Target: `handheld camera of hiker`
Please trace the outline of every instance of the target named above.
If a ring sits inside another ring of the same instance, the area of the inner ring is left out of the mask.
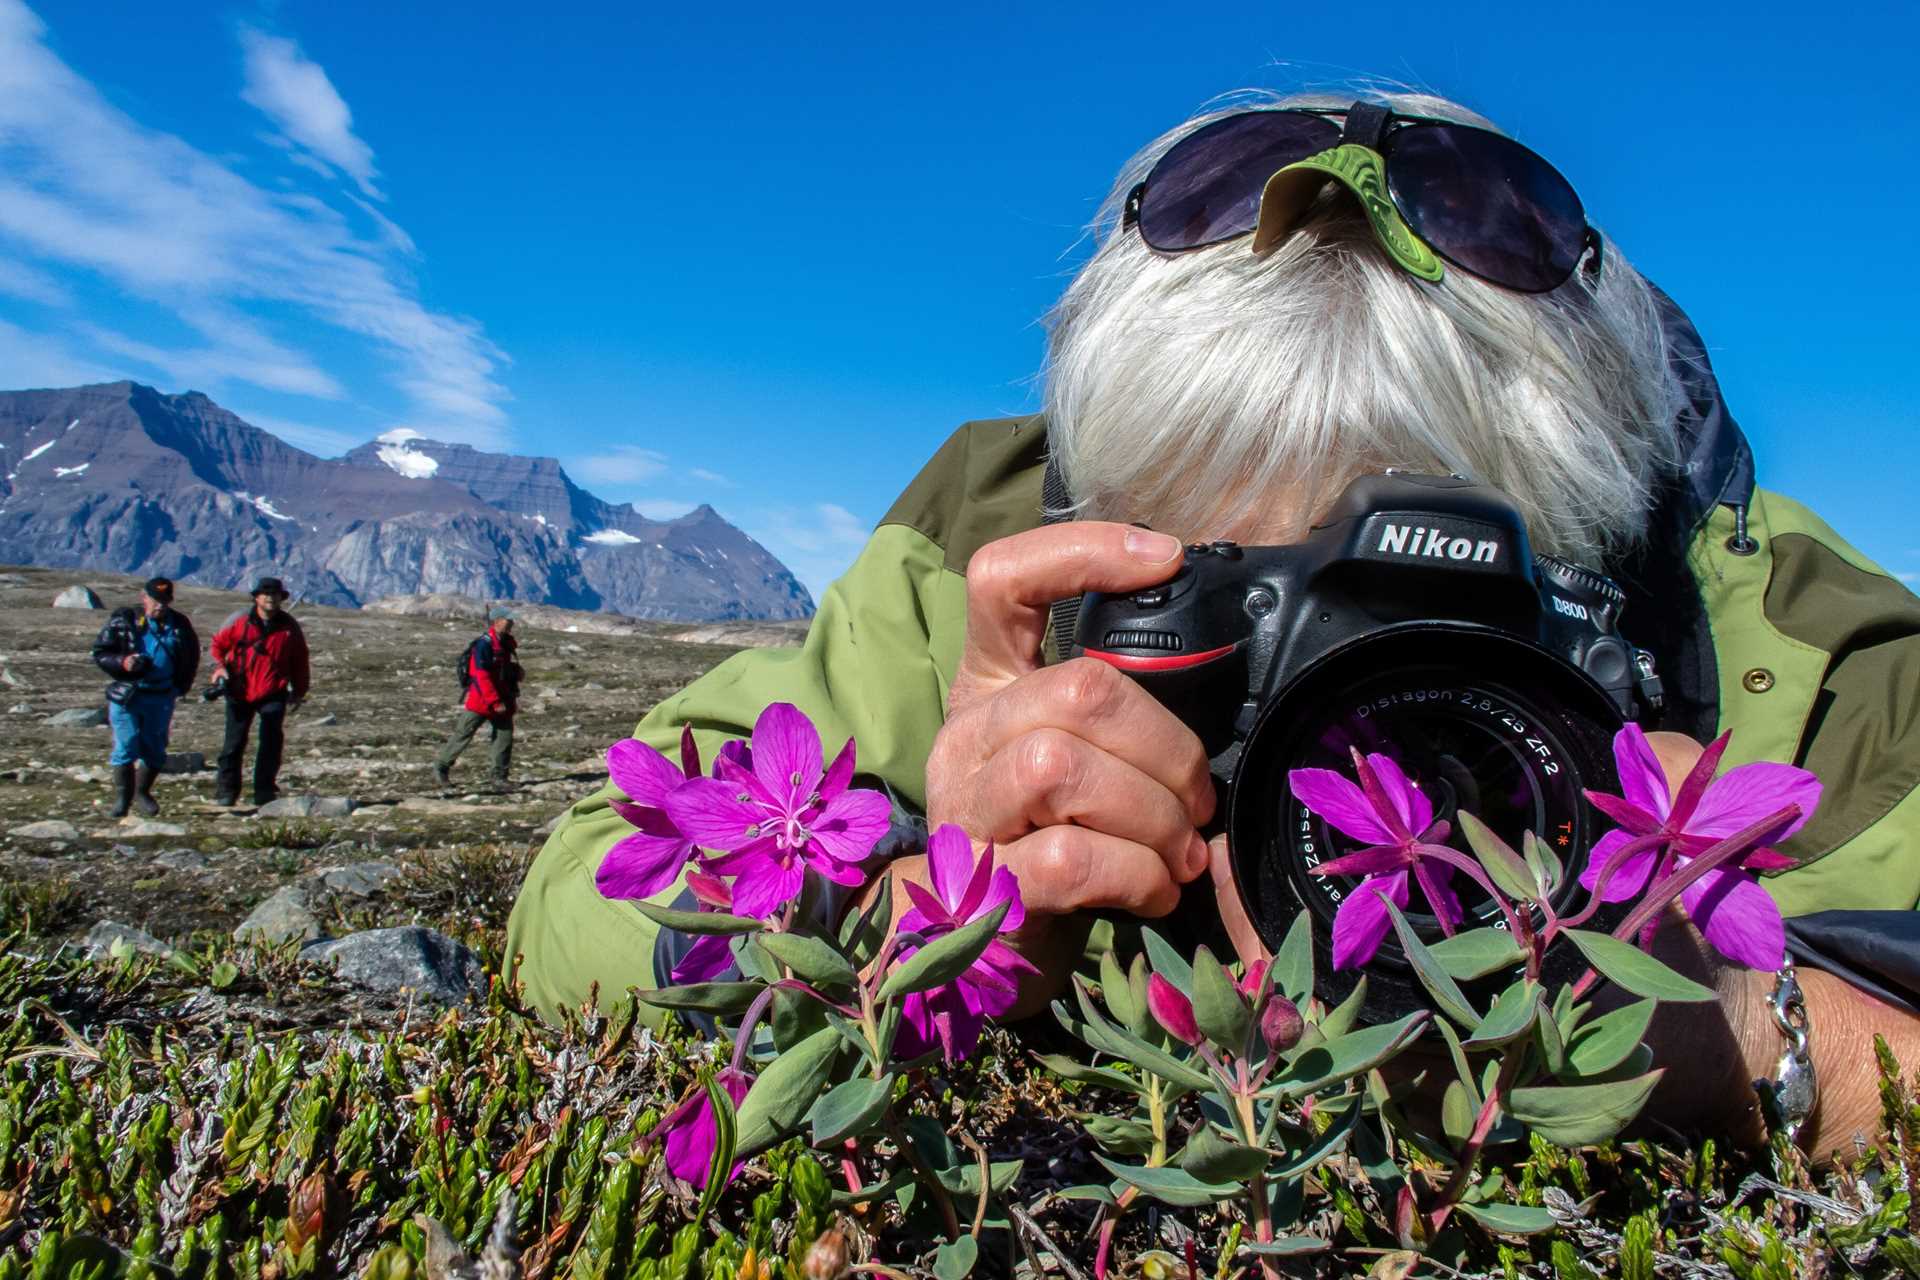
[[[1657,711],[1662,695],[1650,657],[1624,640],[1617,626],[1625,595],[1615,583],[1587,569],[1531,551],[1523,517],[1504,493],[1455,477],[1391,473],[1356,480],[1302,542],[1285,546],[1195,545],[1171,581],[1130,594],[1088,594],[1081,603],[1071,653],[1108,662],[1137,680],[1197,733],[1222,784],[1234,874],[1256,930],[1276,950],[1303,906],[1312,913],[1322,998],[1344,998],[1359,975],[1331,971],[1329,944],[1335,912],[1360,881],[1312,874],[1315,867],[1363,847],[1297,801],[1287,787],[1290,770],[1323,767],[1353,778],[1352,750],[1392,756],[1459,838],[1457,812],[1472,812],[1517,850],[1527,830],[1545,840],[1565,865],[1557,911],[1585,894],[1575,881],[1600,830],[1582,790],[1615,786],[1610,742],[1622,722]],[[1368,1018],[1392,1017],[1424,1001],[1403,954],[1391,936],[1369,967]],[[1500,923],[1499,909],[1462,875],[1451,882],[1472,927]],[[1416,883],[1405,914],[1424,939],[1441,937],[1440,924]]]

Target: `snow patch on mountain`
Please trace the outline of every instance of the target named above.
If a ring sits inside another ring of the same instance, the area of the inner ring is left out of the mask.
[[[83,474],[92,463],[83,463],[74,467],[55,467],[55,478]]]
[[[235,496],[249,503],[264,515],[271,519],[285,521],[293,521],[295,517],[287,515],[278,511],[269,499],[263,496],[255,496],[242,492],[237,492]]]
[[[440,469],[438,460],[429,455],[418,452],[408,446],[412,440],[425,438],[416,432],[401,427],[377,437],[383,446],[377,450],[378,459],[395,472],[410,479],[429,479]]]
[[[50,440],[33,449],[22,458],[22,463],[30,461],[44,453],[55,444],[57,440]]]

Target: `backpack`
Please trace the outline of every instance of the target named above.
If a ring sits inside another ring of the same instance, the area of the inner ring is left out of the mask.
[[[457,660],[456,670],[459,687],[463,694],[468,690],[472,683],[471,664],[474,651],[480,642],[480,638],[474,638],[466,647]]]

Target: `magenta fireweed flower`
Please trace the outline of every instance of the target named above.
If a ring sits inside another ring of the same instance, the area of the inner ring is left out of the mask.
[[[711,981],[727,970],[733,963],[730,937],[723,935],[700,935],[671,972],[669,979],[674,985]],[[717,877],[696,868],[688,872],[685,879],[700,911],[731,911],[732,901],[730,888]]]
[[[665,1162],[670,1173],[704,1189],[718,1139],[717,1123],[710,1098],[703,1089],[697,1096],[693,1106],[671,1122],[665,1145]],[[736,1107],[743,1101],[752,1083],[752,1077],[728,1066],[717,1073],[716,1080]],[[744,1162],[735,1164],[726,1175],[727,1183],[737,1176]]]
[[[1191,1001],[1170,982],[1159,974],[1149,975],[1147,995],[1148,1008],[1155,1021],[1175,1039],[1189,1046],[1198,1046],[1204,1038],[1198,1026]]]
[[[927,855],[932,891],[912,882],[901,882],[912,905],[899,919],[899,932],[919,934],[928,943],[988,914],[1005,902],[1007,910],[996,931],[1004,935],[1018,929],[1025,919],[1016,875],[1010,869],[995,866],[993,847],[989,842],[976,862],[971,840],[960,826],[944,823],[929,839]],[[986,1019],[1006,1014],[1017,1003],[1019,975],[1037,972],[1032,965],[996,937],[966,971],[949,984],[906,996],[894,1055],[903,1059],[916,1057],[938,1046],[949,1062],[966,1057],[977,1043]],[[898,959],[905,960],[919,948],[903,947]]]
[[[1295,798],[1341,833],[1369,846],[1313,868],[1314,875],[1367,876],[1339,905],[1334,924],[1332,953],[1335,969],[1358,967],[1371,959],[1392,926],[1383,897],[1403,909],[1409,904],[1409,872],[1417,879],[1444,932],[1449,933],[1465,916],[1449,884],[1452,868],[1442,859],[1453,852],[1443,847],[1451,828],[1446,821],[1434,822],[1431,800],[1412,783],[1393,759],[1377,752],[1363,756],[1352,750],[1359,786],[1333,770],[1310,768],[1289,771],[1289,786]]]
[[[819,734],[804,714],[790,704],[776,703],[764,709],[754,727],[752,753],[744,759],[724,752],[715,764],[716,778],[690,778],[665,798],[666,813],[686,839],[720,854],[703,861],[708,870],[734,878],[733,910],[745,916],[764,917],[799,896],[809,866],[837,884],[858,885],[866,879],[860,865],[889,826],[891,804],[881,792],[847,789],[854,770],[854,742],[849,742],[823,771]]]
[[[665,811],[666,798],[688,779],[700,776],[701,765],[691,726],[683,729],[679,766],[655,749],[632,738],[612,744],[606,754],[611,779],[631,800],[610,800],[610,807],[638,830],[617,842],[604,857],[594,877],[601,895],[611,899],[637,899],[649,897],[672,885],[695,849]]]
[[[1663,879],[1716,843],[1749,828],[1793,804],[1799,815],[1766,834],[1770,841],[1785,840],[1803,827],[1821,798],[1821,782],[1808,770],[1771,762],[1748,763],[1713,777],[1731,735],[1724,735],[1708,746],[1676,794],[1670,790],[1664,771],[1640,727],[1629,723],[1614,737],[1614,749],[1622,796],[1587,791],[1587,799],[1621,826],[1596,842],[1579,882],[1606,902],[1638,898],[1660,866]],[[1701,876],[1679,895],[1689,916],[1715,948],[1728,958],[1757,969],[1778,969],[1784,957],[1784,926],[1776,903],[1750,872],[1794,865],[1792,859],[1761,845]],[[1595,884],[1609,858],[1632,840],[1650,841],[1649,847],[1627,856],[1604,884]]]

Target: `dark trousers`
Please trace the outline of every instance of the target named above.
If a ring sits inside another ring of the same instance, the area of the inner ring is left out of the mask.
[[[256,716],[261,724],[253,777],[254,801],[261,804],[274,798],[284,745],[285,700],[275,699],[260,703],[248,703],[230,696],[226,702],[225,738],[218,762],[217,793],[234,797],[239,796],[242,767],[250,728]]]
[[[487,716],[463,708],[451,733],[440,753],[436,763],[443,768],[450,768],[460,754],[470,743],[482,724],[491,724],[490,747],[494,776],[503,781],[508,778],[513,740],[513,718],[511,714]]]

